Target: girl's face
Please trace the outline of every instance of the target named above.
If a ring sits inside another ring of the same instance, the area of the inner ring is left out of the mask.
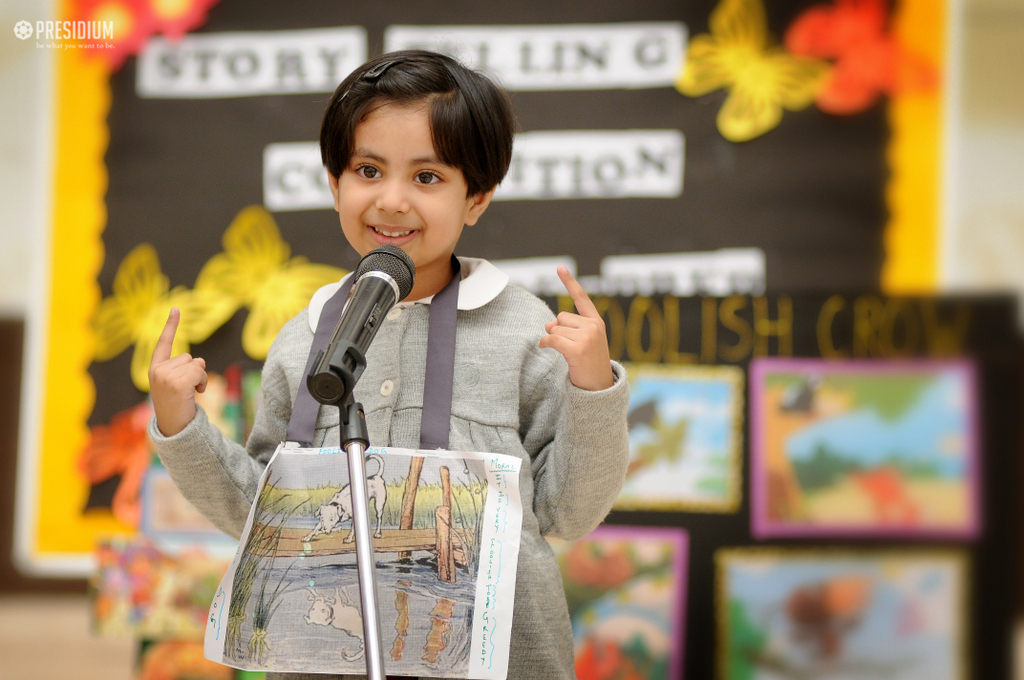
[[[438,293],[452,277],[450,258],[464,226],[475,224],[488,205],[493,192],[467,197],[467,185],[461,170],[441,163],[433,149],[426,103],[409,105],[388,104],[373,111],[355,130],[352,159],[338,178],[329,178],[343,233],[350,244],[362,256],[381,245],[392,244],[401,247],[416,264],[415,286],[407,299],[414,300]]]

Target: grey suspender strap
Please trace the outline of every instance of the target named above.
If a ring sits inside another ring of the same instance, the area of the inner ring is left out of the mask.
[[[453,278],[432,300],[430,306],[426,368],[420,431],[420,449],[448,449],[453,385],[458,293],[461,276],[459,261],[452,256]],[[287,441],[297,442],[304,447],[312,446],[320,405],[308,391],[305,379],[321,351],[325,349],[344,308],[353,284],[354,276],[350,276],[324,306],[319,319],[287,430]]]
[[[420,450],[448,449],[449,444],[455,353],[458,292],[461,277],[460,264],[453,255],[452,259],[453,277],[443,290],[432,299],[429,319],[427,354],[420,431]]]
[[[336,326],[349,296],[355,277],[354,272],[341,286],[337,292],[326,302],[320,314],[306,366],[300,378],[299,390],[293,407],[286,436],[287,441],[296,442],[303,447],[311,447],[314,440],[315,427],[320,405],[312,396],[306,384],[306,379],[318,357],[319,353],[325,349]]]

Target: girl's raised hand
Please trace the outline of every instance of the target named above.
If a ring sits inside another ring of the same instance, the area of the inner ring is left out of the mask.
[[[208,378],[205,369],[205,360],[186,353],[171,358],[172,345],[180,317],[180,310],[172,307],[164,328],[155,346],[149,373],[150,388],[158,428],[163,435],[169,437],[179,433],[191,422],[196,413],[195,394],[205,392]]]
[[[582,287],[572,276],[566,267],[559,265],[557,272],[575,304],[578,314],[561,312],[556,319],[547,323],[545,327],[547,334],[541,338],[538,346],[542,348],[550,347],[561,353],[568,363],[570,380],[578,388],[592,391],[606,389],[614,385],[614,376],[611,366],[605,324],[593,303]]]

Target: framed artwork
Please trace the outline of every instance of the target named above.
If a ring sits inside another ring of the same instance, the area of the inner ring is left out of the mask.
[[[752,531],[757,538],[784,536],[936,537],[969,539],[977,536],[980,524],[979,455],[976,378],[972,364],[965,361],[924,361],[902,362],[760,359],[751,364],[751,487]]]
[[[133,680],[242,680],[237,670],[208,660],[203,656],[203,644],[197,641],[171,641],[143,641],[140,645],[139,663]]]
[[[233,540],[218,529],[192,505],[188,502],[175,485],[168,471],[161,465],[153,465],[146,473],[141,495],[142,507],[140,530],[145,535],[156,538],[188,540],[202,542],[233,542]]]
[[[686,366],[653,364],[631,364],[627,366],[631,394],[628,420],[631,456],[626,481],[615,505],[616,509],[631,510],[735,512],[740,504],[743,397],[743,372],[738,366]]]
[[[579,680],[603,680],[607,678],[663,679],[682,678],[689,538],[684,529],[615,526],[603,525],[583,539],[573,542],[549,538],[562,573],[575,642],[575,671]]]
[[[183,549],[170,548],[139,536],[130,538],[114,537],[101,541],[97,548],[97,570],[90,580],[92,631],[98,635],[125,636],[130,635],[148,640],[201,641],[204,633],[208,611],[220,580],[231,559],[196,546]]]
[[[142,640],[139,644],[139,654],[133,680],[265,680],[266,673],[237,670],[205,659],[202,642],[189,641],[162,641]]]
[[[864,678],[958,680],[966,679],[967,559],[952,551],[885,551],[853,552],[754,548],[720,550],[716,554],[717,580],[718,680],[765,680],[781,678]]]

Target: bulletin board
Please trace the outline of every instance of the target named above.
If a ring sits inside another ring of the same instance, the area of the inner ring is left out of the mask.
[[[776,0],[604,1],[577,6],[526,1],[512,7],[466,2],[431,7],[416,3],[291,3],[196,0],[177,4],[180,14],[144,0],[63,0],[63,18],[129,17],[110,48],[53,51],[51,206],[43,266],[45,280],[27,322],[28,364],[19,466],[16,556],[26,572],[63,577],[88,574],[98,537],[133,532],[132,514],[117,513],[117,493],[133,473],[126,461],[105,479],[91,481],[81,457],[98,432],[145,401],[147,350],[169,306],[186,300],[197,312],[188,337],[212,370],[258,369],[274,331],[312,289],[354,267],[359,257],[345,244],[311,151],[330,90],[363,59],[397,47],[430,45],[490,71],[510,89],[518,120],[517,156],[509,177],[480,223],[465,231],[456,253],[513,263],[523,271],[550,258],[567,258],[602,298],[615,356],[635,362],[745,365],[752,356],[832,356],[930,353],[932,345],[909,346],[903,310],[886,322],[891,296],[936,292],[950,97],[956,86],[950,56],[959,20],[957,3]],[[693,538],[692,560],[708,558],[706,515],[613,514],[614,522],[663,524],[684,521]],[[646,268],[678,253],[699,253],[688,281],[639,280],[614,266]],[[965,300],[969,336],[983,343],[988,321],[1006,313],[999,303]],[[245,281],[267,281],[272,274],[286,288],[286,306],[246,292]],[[837,328],[853,328],[856,317],[876,331],[823,342],[821,314],[831,314]],[[711,661],[695,651],[686,658],[696,678]],[[700,650],[704,627],[690,623],[688,649]],[[829,291],[808,306],[793,306],[804,291]],[[857,303],[846,291],[868,291],[878,303]],[[788,335],[776,333],[787,309],[793,314]],[[542,280],[532,289],[563,305]],[[754,266],[729,264],[734,253],[753,258]],[[690,578],[711,577],[693,562]],[[745,518],[745,495],[734,521]],[[920,329],[931,318],[915,312]]]

